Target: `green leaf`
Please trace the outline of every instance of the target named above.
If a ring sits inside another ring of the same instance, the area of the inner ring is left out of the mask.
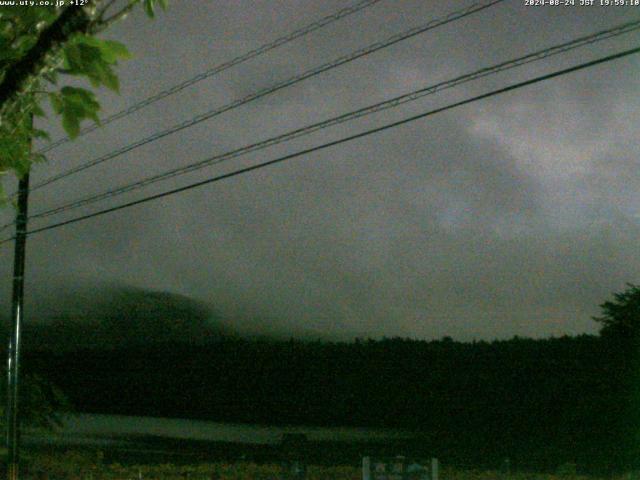
[[[108,88],[119,94],[119,80],[117,76],[113,71],[113,70],[109,68],[105,68],[102,75],[101,79],[103,84]]]
[[[82,51],[79,45],[71,44],[66,46],[63,53],[64,57],[65,67],[69,71],[77,73],[84,73],[85,65],[83,59]]]
[[[70,87],[69,86],[61,88],[61,94],[69,101],[77,101],[82,103],[89,104],[95,102],[95,97],[94,93],[85,89],[74,87]]]
[[[46,156],[40,153],[33,153],[30,158],[32,164],[33,163],[43,163],[47,161]]]
[[[76,114],[76,113],[69,110],[65,110],[62,114],[62,124],[64,129],[67,134],[71,139],[75,139],[79,135],[80,127],[80,120]]]
[[[110,40],[102,40],[102,48],[103,58],[109,63],[116,63],[117,58],[130,59],[132,56],[125,45],[119,42]]]
[[[154,18],[155,16],[155,1],[153,0],[144,0],[144,9],[146,13],[150,18]]]
[[[55,93],[49,93],[49,97],[51,105],[53,109],[56,114],[61,114],[63,109],[62,99],[61,98],[59,94]]]
[[[43,73],[43,78],[53,85],[57,84],[57,72],[53,70]]]
[[[117,75],[112,70],[109,65],[105,64],[97,64],[94,69],[91,75],[90,79],[93,78],[99,83],[104,85],[114,91],[119,92],[119,83]]]
[[[50,94],[49,96],[55,112],[62,115],[62,123],[63,127],[71,139],[75,138],[79,135],[81,121],[85,119],[91,119],[99,124],[99,118],[97,114],[100,108],[93,92],[80,88],[72,87],[63,87],[59,94]]]
[[[168,0],[157,0],[159,4],[163,11],[167,11],[166,10],[168,7]]]
[[[0,60],[4,61],[9,60],[16,58],[16,53],[13,49],[9,40],[5,38],[0,37]]]
[[[46,117],[46,113],[44,111],[40,106],[40,105],[36,103],[32,107],[32,114],[36,117]]]
[[[118,58],[125,58],[131,56],[125,46],[119,42],[103,40],[93,37],[85,35],[78,35],[74,38],[74,42],[66,47],[65,52],[65,64],[71,74],[86,75],[93,86],[103,85],[117,92],[119,91],[119,82],[117,76],[110,65],[116,64]]]
[[[17,38],[13,43],[13,48],[16,53],[20,54],[15,56],[22,56],[23,52],[25,52],[32,48],[35,44],[37,40],[37,37],[29,35],[24,35]]]
[[[83,118],[90,118],[98,123],[99,121],[97,114],[100,108],[93,92],[81,88],[71,87],[64,87],[61,91],[66,108],[71,109],[76,112]]]
[[[104,63],[102,56],[102,50],[98,47],[80,43],[77,47],[80,53],[81,71],[85,72],[95,68],[95,65],[99,64]]]
[[[81,33],[77,33],[73,38],[74,42],[79,43],[83,43],[87,45],[92,47],[99,48],[99,46],[100,40],[97,38],[93,36]]]
[[[49,134],[45,131],[40,129],[33,129],[32,134],[34,138],[43,138],[47,140],[49,140],[51,139]]]
[[[97,88],[101,85],[100,78],[94,73],[91,74],[87,76],[92,86]]]
[[[19,178],[23,177],[26,174],[30,171],[30,163],[29,161],[30,157],[28,154],[17,159],[14,163],[13,168],[16,172]]]

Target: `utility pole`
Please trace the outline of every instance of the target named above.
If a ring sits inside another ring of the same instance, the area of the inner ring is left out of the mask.
[[[23,320],[24,286],[24,279],[26,248],[27,218],[28,212],[29,177],[28,171],[19,179],[16,219],[16,229],[14,253],[14,263],[11,326],[8,349],[7,382],[6,427],[7,466],[7,480],[18,480],[19,471],[19,422],[18,409],[19,375],[21,325]]]

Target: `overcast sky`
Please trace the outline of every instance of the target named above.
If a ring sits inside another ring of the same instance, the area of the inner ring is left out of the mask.
[[[59,292],[110,282],[183,294],[212,304],[237,329],[319,337],[400,336],[431,339],[448,335],[460,340],[595,333],[598,305],[629,282],[640,282],[640,223],[639,172],[640,56],[633,56],[482,101],[365,138],[181,194],[29,237],[27,272],[27,318],[45,315]],[[31,194],[32,213],[194,161],[508,59],[639,17],[640,7],[527,7],[522,0],[508,0],[500,5],[380,51],[156,142]],[[168,12],[150,21],[139,11],[104,35],[124,42],[135,56],[120,66],[121,95],[100,92],[105,116],[352,3],[332,0],[173,1]],[[49,153],[49,164],[35,167],[34,182],[361,47],[470,4],[466,1],[383,0],[379,4],[197,85]],[[106,206],[165,190],[377,126],[511,83],[638,45],[640,34],[633,33],[459,87],[414,103],[191,174],[100,204]],[[8,305],[13,248],[1,246],[0,289]],[[93,205],[55,218],[64,219],[99,208]],[[32,223],[37,228],[54,219]]]

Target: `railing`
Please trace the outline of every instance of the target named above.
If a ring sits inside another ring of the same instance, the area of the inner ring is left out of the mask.
[[[435,457],[426,462],[401,456],[393,457],[374,457],[364,456],[362,463],[362,480],[438,480],[438,472],[439,468],[438,461]]]

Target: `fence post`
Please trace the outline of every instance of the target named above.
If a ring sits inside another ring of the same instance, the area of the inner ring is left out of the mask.
[[[431,480],[438,480],[439,468],[438,459],[436,458],[432,458],[431,461]]]
[[[503,462],[502,467],[502,473],[508,475],[510,475],[511,471],[511,465],[510,458],[508,457],[506,457]]]
[[[371,460],[369,456],[364,456],[362,460],[362,480],[371,480]]]

